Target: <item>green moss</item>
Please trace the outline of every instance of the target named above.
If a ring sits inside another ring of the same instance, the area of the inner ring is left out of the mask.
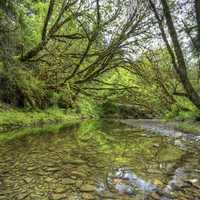
[[[0,132],[18,128],[23,127],[46,124],[49,123],[63,122],[67,122],[76,121],[81,118],[81,117],[82,116],[72,112],[67,113],[63,110],[53,107],[55,108],[51,108],[44,111],[38,110],[40,111],[26,111],[14,109],[4,110],[3,109],[0,113]]]
[[[200,123],[194,122],[183,122],[179,124],[176,126],[176,129],[185,133],[195,134],[200,135]]]

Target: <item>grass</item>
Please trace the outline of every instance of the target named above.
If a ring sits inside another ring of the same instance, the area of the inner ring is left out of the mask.
[[[188,110],[177,110],[176,106],[172,111],[165,114],[164,119],[166,121],[173,121],[177,122],[177,126],[176,124],[175,129],[182,132],[187,133],[193,134],[200,135],[200,112],[196,109],[195,108]]]
[[[177,125],[176,128],[176,129],[185,133],[196,134],[196,135],[200,135],[200,124],[199,122],[187,121],[186,122],[182,122]]]
[[[49,124],[59,122],[70,122],[78,120],[80,120],[81,116],[81,115],[71,112],[67,113],[63,110],[55,107],[54,108],[50,108],[46,110],[32,111],[28,111],[13,109],[1,109],[0,116],[0,132],[6,131],[23,127],[33,126],[37,125]]]

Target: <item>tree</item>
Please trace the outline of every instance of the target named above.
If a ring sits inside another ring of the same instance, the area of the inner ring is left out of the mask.
[[[61,93],[65,92],[67,97],[69,93],[70,99],[76,99],[79,92],[84,90],[86,84],[103,75],[107,72],[113,69],[121,66],[125,59],[125,48],[128,44],[131,37],[140,33],[142,21],[146,13],[142,6],[138,4],[131,5],[129,0],[121,1],[122,0],[105,2],[97,0],[93,1],[87,0],[63,0],[56,1],[54,0],[33,2],[29,0],[25,0],[21,3],[16,2],[15,9],[21,9],[21,15],[16,18],[22,18],[23,22],[21,28],[18,28],[21,38],[19,45],[21,48],[11,56],[7,56],[7,60],[12,61],[12,65],[8,62],[4,62],[5,68],[9,70],[8,76],[13,78],[6,78],[7,84],[19,90],[9,91],[14,95],[18,95],[15,93],[20,93],[21,102],[29,102],[28,104],[37,106],[38,102],[40,107],[41,101],[48,101],[49,93]],[[43,85],[40,92],[31,91],[34,87],[27,87],[20,85],[25,82],[20,74],[25,73],[32,76],[32,80],[38,80]],[[128,12],[131,6],[133,12]],[[17,26],[20,21],[16,21]]]
[[[184,56],[178,37],[174,22],[173,21],[169,6],[167,0],[160,0],[160,1],[162,5],[164,17],[165,17],[170,36],[173,45],[174,51],[172,49],[169,43],[162,23],[157,10],[154,3],[150,0],[149,1],[151,6],[156,18],[157,18],[162,35],[164,41],[171,56],[172,62],[175,70],[186,93],[185,96],[189,98],[192,103],[199,109],[200,109],[200,97],[195,89],[192,84],[188,77],[187,68],[187,67]]]

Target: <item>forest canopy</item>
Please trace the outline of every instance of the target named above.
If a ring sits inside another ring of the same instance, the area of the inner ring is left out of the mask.
[[[113,114],[117,111],[126,117],[130,116],[150,118],[170,112],[176,115],[179,111],[199,112],[200,108],[200,19],[200,2],[196,0],[189,1],[185,0],[177,0],[173,1],[165,0],[2,0],[0,4],[0,99],[3,103],[22,108],[43,109],[54,106],[66,109],[87,110],[94,110],[102,115]]]

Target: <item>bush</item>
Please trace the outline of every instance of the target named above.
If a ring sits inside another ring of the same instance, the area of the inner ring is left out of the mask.
[[[1,71],[0,76],[0,98],[3,102],[19,107],[26,107],[24,106],[32,107],[37,108],[35,107],[42,108],[46,107],[47,101],[47,97],[44,85],[42,82],[33,77],[30,71],[23,70],[18,68],[12,68],[12,72],[11,70],[7,71]]]

